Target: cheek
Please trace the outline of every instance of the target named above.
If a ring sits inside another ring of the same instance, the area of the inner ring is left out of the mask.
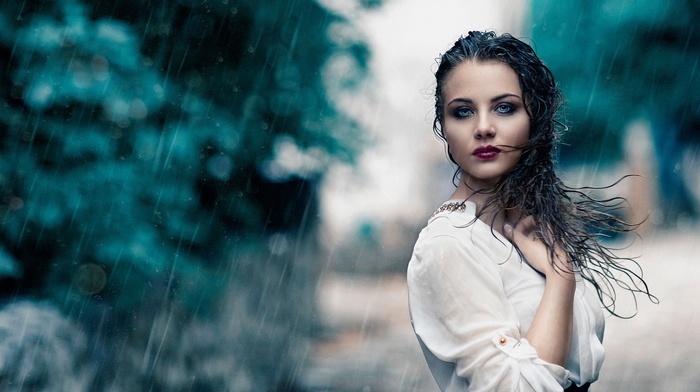
[[[520,138],[520,142],[524,144],[528,142],[531,138],[532,133],[530,125],[529,118],[521,124]]]
[[[452,144],[453,143],[457,142],[459,139],[459,133],[455,131],[453,125],[452,127],[449,121],[447,121],[442,127],[441,133],[443,136],[448,145],[449,146],[453,147]]]
[[[455,132],[451,133],[449,132],[444,132],[445,138],[448,147],[452,152],[453,154],[458,151],[464,149],[468,141],[464,134],[459,132]]]

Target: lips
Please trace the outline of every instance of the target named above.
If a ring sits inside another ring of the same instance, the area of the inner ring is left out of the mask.
[[[500,154],[501,150],[493,146],[489,145],[487,146],[479,147],[473,151],[472,155],[476,156],[477,158],[484,159],[492,159]]]

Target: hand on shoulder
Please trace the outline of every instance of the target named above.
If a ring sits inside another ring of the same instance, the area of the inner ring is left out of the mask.
[[[507,239],[517,247],[525,258],[528,264],[546,277],[551,277],[553,273],[565,277],[573,279],[573,268],[571,263],[563,249],[555,243],[554,248],[554,253],[552,254],[541,237],[542,234],[537,231],[534,219],[531,215],[520,219],[513,223],[508,221],[504,222],[503,232]]]

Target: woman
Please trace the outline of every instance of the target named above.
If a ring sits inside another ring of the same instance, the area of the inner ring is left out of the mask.
[[[553,152],[564,125],[555,118],[562,99],[551,73],[527,44],[506,34],[471,32],[442,56],[436,75],[434,132],[447,143],[449,158],[459,167],[454,179],[460,180],[452,197],[437,210],[419,236],[408,269],[409,302],[413,326],[433,376],[443,391],[537,391],[586,390],[597,378],[605,355],[602,343],[604,324],[603,306],[614,314],[614,289],[609,285],[614,275],[630,278],[621,286],[650,295],[640,275],[620,265],[620,260],[598,241],[596,232],[626,232],[635,228],[606,212],[618,206],[618,199],[600,201],[563,185],[554,172]]]

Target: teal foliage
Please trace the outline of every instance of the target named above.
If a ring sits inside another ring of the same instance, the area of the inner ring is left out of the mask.
[[[656,123],[675,122],[683,129],[687,137],[691,137],[690,123],[700,118],[699,104],[696,93],[700,87],[697,68],[700,57],[700,30],[697,25],[700,9],[697,2],[688,0],[669,2],[658,0],[641,2],[610,0],[600,0],[589,2],[559,2],[548,0],[535,0],[532,4],[532,36],[538,52],[555,75],[567,99],[567,114],[572,130],[564,140],[571,146],[562,149],[562,161],[595,161],[603,164],[616,162],[622,155],[622,130],[626,123],[640,116],[644,116]]]
[[[5,278],[17,278],[21,277],[22,273],[19,263],[15,260],[13,256],[8,253],[4,248],[5,247],[0,247],[0,279]]]
[[[47,296],[64,303],[68,309],[80,309],[88,301],[102,302],[123,314],[157,294],[177,301],[194,313],[207,311],[206,304],[214,302],[227,277],[233,252],[261,242],[271,231],[269,200],[279,196],[265,185],[297,179],[313,186],[333,160],[352,161],[365,143],[359,128],[331,99],[332,94],[357,87],[365,76],[368,51],[355,35],[337,26],[349,26],[341,17],[330,14],[313,1],[200,1],[94,2],[64,0],[16,4],[4,1],[0,8],[0,64],[7,70],[0,93],[0,219],[0,238],[7,252],[0,253],[0,278],[11,279],[12,289]],[[288,207],[274,229],[303,234],[305,220]],[[279,145],[291,146],[306,164],[280,164]],[[340,72],[329,79],[326,68],[340,64]],[[316,202],[307,194],[301,194],[299,204]]]
[[[601,42],[601,37],[597,35],[597,22],[591,8],[595,6],[596,2],[553,2],[541,0],[532,2],[533,38],[537,52],[554,74],[566,98],[566,120],[571,129],[565,136],[561,152],[562,162],[581,161],[611,163],[621,157],[620,136],[619,132],[625,120],[619,116],[611,116],[610,109],[619,107],[620,101],[606,90],[605,77],[599,75],[607,73],[608,65],[603,63],[602,48],[608,42]],[[588,148],[579,148],[584,145]]]

